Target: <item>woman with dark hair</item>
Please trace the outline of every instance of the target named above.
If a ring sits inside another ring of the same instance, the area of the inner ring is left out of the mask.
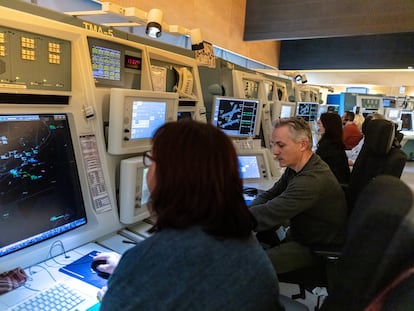
[[[336,113],[327,112],[321,114],[320,118],[317,122],[318,126],[318,130],[321,136],[317,146],[316,152],[328,165],[336,177],[339,183],[346,184],[349,182],[350,172],[348,161],[345,150],[345,146],[342,139],[343,135],[342,120],[340,116]]]
[[[111,268],[102,265],[101,269],[112,269],[113,273],[108,281],[107,290],[103,297],[100,310],[277,310],[283,310],[279,302],[279,292],[277,276],[269,259],[251,231],[257,224],[245,203],[243,195],[243,185],[240,177],[238,158],[232,142],[222,131],[212,125],[189,120],[183,120],[176,122],[166,123],[157,130],[153,138],[152,151],[144,154],[144,164],[148,167],[147,184],[150,191],[150,210],[155,221],[151,236],[126,252],[116,266],[116,259]]]

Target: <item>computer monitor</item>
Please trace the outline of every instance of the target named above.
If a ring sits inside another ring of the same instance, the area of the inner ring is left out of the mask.
[[[266,180],[270,180],[273,178],[279,178],[281,174],[280,168],[275,160],[273,155],[268,148],[260,148],[246,149],[242,147],[237,147],[237,152],[239,161],[241,177],[242,177],[244,183],[260,183]]]
[[[338,113],[339,115],[339,110],[340,106],[338,105],[328,104],[327,107],[327,112]]]
[[[245,155],[243,156],[239,155],[238,158],[240,165],[240,169],[241,177],[244,179],[259,178],[261,177],[259,165],[258,161],[257,156],[251,155]]]
[[[97,86],[102,87],[109,87],[140,88],[141,81],[142,51],[137,49],[110,41],[91,37],[88,37],[89,50],[93,77]]]
[[[143,164],[143,156],[138,156],[122,160],[120,164],[119,202],[120,216],[120,221],[125,224],[133,224],[149,216],[147,205],[150,195],[146,181],[146,176],[148,169]]]
[[[287,118],[292,117],[295,115],[296,103],[292,102],[283,102],[281,103],[280,114],[280,118]]]
[[[0,257],[44,241],[85,225],[87,221],[86,214],[71,136],[71,132],[68,119],[70,115],[62,113],[50,114],[0,114],[0,121],[0,232]]]
[[[398,108],[385,108],[385,117],[390,120],[399,120],[401,117],[402,110]]]
[[[253,182],[257,182],[261,180],[265,180],[271,178],[271,170],[266,156],[263,152],[251,150],[246,150],[242,152],[239,152],[238,157],[241,177],[245,183]]]
[[[406,131],[413,131],[413,123],[412,112],[403,112],[401,113],[401,117],[402,125],[401,130]]]
[[[296,116],[299,116],[303,118],[307,121],[316,121],[318,116],[318,111],[319,105],[318,103],[308,102],[298,102],[297,105]]]
[[[117,155],[124,154],[141,153],[151,149],[151,139],[156,129],[165,123],[177,120],[178,102],[178,94],[171,92],[162,92],[112,88],[110,92],[110,105],[108,135],[108,153]]]
[[[213,100],[212,111],[212,123],[224,131],[229,136],[237,138],[244,138],[259,136],[261,117],[263,108],[261,102],[256,99],[252,99],[236,98],[220,96],[215,96]]]

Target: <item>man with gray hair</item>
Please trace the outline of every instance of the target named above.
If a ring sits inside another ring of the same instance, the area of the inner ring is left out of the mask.
[[[312,134],[309,124],[304,119],[296,117],[277,120],[272,133],[272,151],[281,166],[287,168],[278,181],[268,190],[258,195],[251,205],[251,210],[258,223],[256,230],[260,241],[261,232],[274,232],[280,227],[288,224],[289,228],[285,239],[276,245],[271,245],[266,251],[272,262],[277,273],[283,273],[288,272],[316,264],[318,259],[310,250],[312,245],[329,244],[342,244],[345,236],[347,213],[345,195],[340,185],[327,164],[317,155],[312,152]]]

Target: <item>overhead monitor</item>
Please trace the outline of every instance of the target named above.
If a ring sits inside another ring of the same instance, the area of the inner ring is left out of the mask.
[[[364,94],[368,94],[369,90],[368,88],[362,87],[347,87],[346,90],[347,93],[353,93]]]
[[[237,138],[246,138],[250,137],[252,138],[259,135],[262,110],[262,105],[258,99],[252,99],[236,98],[220,96],[215,96],[213,100],[212,111],[212,123],[224,131],[229,136]]]
[[[404,112],[404,110],[401,114],[401,118],[402,124],[401,130],[406,131],[412,131],[414,130],[413,123],[413,113],[411,112]]]
[[[81,188],[72,141],[69,120],[69,115],[62,113],[56,114],[0,114],[0,168],[0,257],[44,241],[80,227],[87,223],[86,213]]]
[[[297,102],[296,116],[299,116],[303,118],[307,121],[316,121],[318,117],[318,111],[319,105],[318,103],[308,102]]]
[[[396,106],[396,99],[394,98],[383,98],[383,107],[386,108],[395,108]]]
[[[370,112],[371,113],[375,111],[377,111],[383,108],[383,101],[384,97],[382,96],[366,95],[362,95],[360,94],[356,96],[356,106],[360,108],[362,113]]]
[[[89,50],[93,77],[97,86],[104,87],[110,87],[139,88],[141,83],[142,51],[137,49],[110,41],[89,37],[88,38]]]
[[[156,129],[165,123],[177,120],[178,102],[178,94],[171,92],[160,92],[112,88],[110,92],[110,105],[108,135],[108,152],[111,154],[126,154],[141,153],[151,149],[151,139]]]

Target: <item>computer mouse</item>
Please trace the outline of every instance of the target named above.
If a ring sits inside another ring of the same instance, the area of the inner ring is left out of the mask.
[[[251,196],[256,196],[258,193],[258,189],[256,188],[251,187],[247,187],[243,189],[244,194]]]
[[[100,265],[108,263],[105,261],[107,260],[95,260],[91,262],[91,267],[97,274],[97,275],[105,279],[107,279],[111,276],[110,275],[109,273],[98,270],[97,267]]]

